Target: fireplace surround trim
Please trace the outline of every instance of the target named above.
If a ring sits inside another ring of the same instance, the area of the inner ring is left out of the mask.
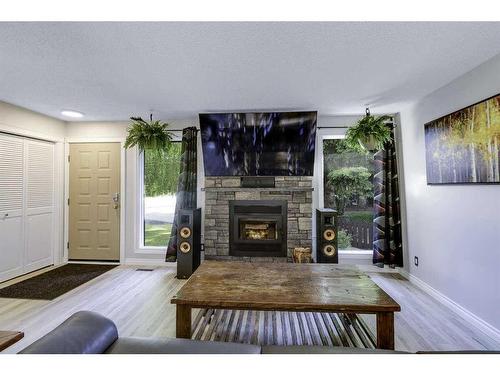
[[[229,200],[229,255],[239,257],[287,257],[287,235],[288,231],[287,224],[287,219],[288,205],[286,200]],[[240,226],[239,220],[260,221],[275,221],[279,237],[275,240],[242,240],[239,235]]]

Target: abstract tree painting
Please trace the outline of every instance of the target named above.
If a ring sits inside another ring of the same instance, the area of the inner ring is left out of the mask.
[[[476,183],[500,183],[500,165],[499,161],[500,145],[500,95],[493,97],[425,124],[427,180],[428,184],[453,184]]]

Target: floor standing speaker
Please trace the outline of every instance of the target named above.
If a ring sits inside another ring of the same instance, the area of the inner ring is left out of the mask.
[[[316,240],[316,257],[318,263],[338,263],[337,215],[337,211],[332,209],[325,208],[316,210],[316,229],[317,233]]]
[[[195,209],[183,209],[179,210],[178,217],[177,248],[177,278],[185,279],[190,277],[200,264],[201,258],[201,208]]]

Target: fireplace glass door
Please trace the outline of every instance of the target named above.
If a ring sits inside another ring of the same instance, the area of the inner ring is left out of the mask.
[[[254,220],[244,219],[239,219],[239,240],[278,240],[278,235],[277,222],[275,221]]]

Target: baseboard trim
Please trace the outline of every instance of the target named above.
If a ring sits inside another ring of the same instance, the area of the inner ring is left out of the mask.
[[[65,263],[70,264],[88,264],[107,265],[120,265],[120,261],[116,261],[98,260],[85,260],[71,259],[73,260],[69,260]]]
[[[448,307],[474,327],[492,339],[500,343],[500,330],[496,328],[470,311],[457,303],[419,278],[411,274],[402,268],[400,268],[399,273],[415,285],[441,302]]]
[[[123,264],[130,265],[144,265],[165,266],[176,266],[176,263],[169,262],[165,262],[165,260],[161,259],[154,259],[134,258],[126,258]]]

